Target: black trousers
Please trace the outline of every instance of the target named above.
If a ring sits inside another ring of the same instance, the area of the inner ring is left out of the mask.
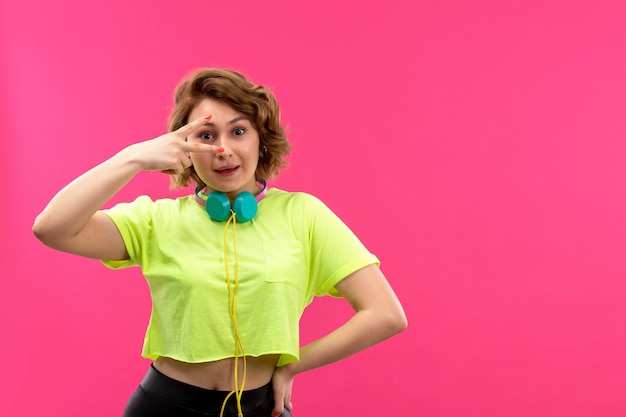
[[[219,417],[223,403],[230,392],[209,390],[191,385],[168,377],[151,366],[143,380],[126,405],[123,417]],[[241,405],[244,417],[271,417],[274,401],[271,383],[256,389],[243,391]],[[224,413],[224,417],[237,417],[237,405],[234,393],[228,400]],[[286,409],[280,417],[292,417]]]

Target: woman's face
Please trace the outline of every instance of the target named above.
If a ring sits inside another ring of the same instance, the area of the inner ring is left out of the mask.
[[[206,143],[223,148],[224,152],[212,153],[191,153],[191,157],[196,173],[207,186],[206,192],[217,191],[225,193],[232,201],[240,192],[247,191],[255,194],[260,190],[256,183],[255,174],[259,158],[260,139],[257,131],[247,118],[222,101],[205,98],[195,107],[189,115],[188,120],[193,120],[203,116],[212,115],[211,119],[206,122],[204,127],[186,139],[189,141]]]

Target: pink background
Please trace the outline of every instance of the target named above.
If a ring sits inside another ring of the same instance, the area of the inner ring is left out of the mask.
[[[149,365],[139,354],[149,311],[148,291],[138,268],[113,273],[96,262],[52,251],[36,241],[29,230],[35,216],[62,185],[130,143],[163,133],[174,86],[187,71],[202,66],[232,67],[275,90],[293,141],[292,165],[274,184],[284,189],[309,191],[326,201],[383,261],[382,267],[406,307],[411,327],[402,335],[340,363],[297,377],[294,396],[295,417],[396,415],[437,417],[504,416],[626,416],[626,120],[626,1],[614,1],[318,1],[314,2],[246,1],[109,2],[1,0],[0,7],[1,164],[4,173],[1,212],[4,247],[2,254],[0,416],[117,416]],[[344,303],[322,298],[303,317],[304,340],[309,340],[338,325],[350,313]],[[156,197],[170,195],[164,175],[145,172],[120,193],[116,201],[147,193]]]

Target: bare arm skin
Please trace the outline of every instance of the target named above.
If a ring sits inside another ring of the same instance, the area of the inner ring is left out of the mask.
[[[336,287],[354,309],[355,313],[346,323],[327,335],[301,348],[300,353],[300,362],[291,363],[279,368],[275,372],[273,379],[275,402],[274,414],[280,415],[284,407],[291,410],[292,406],[290,400],[293,381],[297,374],[338,361],[380,342],[404,330],[407,326],[407,320],[401,304],[379,268],[373,264],[355,272],[341,281]]]
[[[57,250],[92,258],[108,260],[123,260],[128,258],[127,251],[117,228],[111,219],[99,210],[103,205],[138,173],[143,170],[160,170],[167,173],[180,173],[191,165],[190,152],[216,152],[216,147],[211,145],[187,142],[186,138],[202,126],[207,120],[203,117],[189,123],[178,130],[147,141],[130,145],[109,159],[78,177],[59,192],[36,218],[33,227],[33,234],[45,244]]]

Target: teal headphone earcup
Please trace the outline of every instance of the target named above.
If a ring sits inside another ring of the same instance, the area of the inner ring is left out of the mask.
[[[231,205],[227,196],[223,193],[215,191],[210,193],[206,201],[205,209],[211,219],[221,222],[226,221],[230,216]],[[236,216],[236,220],[241,223],[244,223],[252,219],[257,214],[258,205],[255,197],[250,192],[244,191],[237,196],[233,203],[233,210]]]
[[[213,192],[207,197],[205,208],[207,212],[211,219],[221,222],[226,221],[230,216],[230,210],[231,206],[228,197],[224,194],[220,192]]]
[[[256,199],[250,192],[244,191],[238,195],[235,199],[233,203],[233,209],[236,215],[237,222],[243,223],[251,220],[255,216],[257,212],[258,206]]]

